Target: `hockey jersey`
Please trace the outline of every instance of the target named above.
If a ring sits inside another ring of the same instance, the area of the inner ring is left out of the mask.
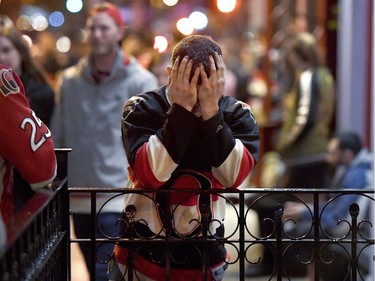
[[[222,238],[224,234],[224,224],[226,201],[221,195],[194,193],[195,190],[206,190],[238,187],[249,174],[258,159],[259,133],[256,121],[248,105],[229,96],[223,96],[219,102],[220,111],[217,115],[206,121],[176,104],[170,105],[167,96],[167,88],[164,86],[159,89],[132,97],[126,104],[123,111],[123,141],[129,164],[129,188],[138,189],[170,189],[176,192],[169,194],[158,193],[140,194],[134,193],[126,195],[123,219],[122,237],[145,237],[154,238],[169,235],[178,238],[200,237],[205,232],[210,238]],[[171,267],[172,280],[195,280],[194,276],[201,267],[203,251],[201,245],[182,243],[173,247],[170,254],[172,262]],[[134,268],[138,275],[143,275],[153,280],[162,280],[165,276],[165,252],[160,244],[146,244],[135,249]],[[223,244],[213,242],[206,245],[211,276],[221,276],[227,255]],[[126,270],[130,245],[124,243],[115,247],[115,255],[120,269]],[[188,189],[194,192],[178,192],[184,189]],[[176,275],[179,279],[172,279]]]
[[[5,223],[9,220],[13,212],[13,183],[12,168],[15,166],[22,176],[30,185],[34,191],[38,191],[50,183],[55,178],[57,165],[54,150],[54,146],[50,131],[41,121],[30,108],[30,107],[24,92],[24,88],[18,76],[10,69],[0,64],[0,209]]]

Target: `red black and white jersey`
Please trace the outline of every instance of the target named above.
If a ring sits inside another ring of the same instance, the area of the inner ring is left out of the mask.
[[[176,104],[170,105],[165,86],[158,89],[135,96],[128,100],[124,108],[122,128],[123,141],[129,164],[129,187],[137,189],[187,189],[192,190],[234,188],[238,187],[250,173],[258,159],[259,141],[259,129],[248,105],[229,96],[223,96],[219,102],[219,113],[207,121]],[[139,222],[136,230],[123,228],[124,236],[164,236],[166,227],[172,228],[174,235],[188,237],[199,236],[202,230],[201,218],[208,215],[209,223],[209,234],[216,237],[223,237],[226,200],[222,196],[206,194],[202,195],[177,192],[165,197],[151,193],[146,196],[139,194],[127,194],[125,200],[124,221],[129,221],[129,215],[132,221]],[[147,247],[136,249],[138,255],[134,270],[154,280],[160,280],[155,276],[163,276],[164,264],[155,265],[154,254],[160,253],[157,244],[154,248],[147,243]],[[188,255],[184,265],[172,262],[172,270],[178,270],[181,278],[181,270],[198,270],[202,264],[198,246],[180,245],[178,252]],[[226,252],[223,245],[211,244],[209,251],[209,262],[211,269],[223,262],[226,257]],[[117,246],[115,252],[120,269],[126,264],[126,244],[121,247]],[[170,218],[168,227],[163,220],[166,215]],[[186,280],[192,280],[192,275],[186,272]]]
[[[248,105],[229,96],[223,96],[219,102],[220,111],[217,115],[206,121],[176,104],[170,106],[166,93],[165,86],[156,91],[144,93],[133,97],[127,101],[123,111],[123,124],[122,129],[123,141],[131,169],[135,172],[136,187],[159,188],[171,178],[173,172],[183,169],[188,169],[212,174],[214,181],[214,187],[237,187],[246,178],[257,161],[259,146],[259,130],[254,117]]]
[[[33,190],[37,191],[53,181],[56,175],[56,159],[54,151],[54,146],[50,131],[41,121],[30,108],[30,107],[24,92],[24,88],[18,76],[11,70],[5,66],[0,65],[0,209],[5,222],[9,219],[13,212],[13,194],[12,167],[16,167],[24,179],[29,183]]]

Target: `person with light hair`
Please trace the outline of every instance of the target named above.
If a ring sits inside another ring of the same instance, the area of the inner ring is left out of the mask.
[[[120,8],[113,4],[106,2],[94,5],[89,11],[86,22],[90,52],[75,65],[66,69],[59,75],[57,83],[57,102],[53,115],[51,129],[55,136],[56,146],[73,148],[69,158],[68,174],[70,187],[100,187],[119,188],[125,186],[128,173],[126,167],[127,160],[122,146],[121,135],[121,113],[123,104],[132,96],[157,86],[157,80],[155,76],[141,66],[134,57],[124,53],[120,47],[125,28],[125,23]],[[101,210],[97,220],[96,237],[111,236],[117,236],[117,219],[121,216],[122,198],[111,193],[100,193],[96,196],[98,211],[105,203],[105,207]],[[90,216],[91,212],[90,193],[76,194],[71,195],[71,210],[74,214],[73,219],[75,233],[78,239],[92,237]],[[92,252],[89,243],[79,243],[82,252],[90,272],[94,272],[91,265],[94,258],[96,263],[96,280],[108,280],[106,263],[107,254],[112,252],[113,244],[98,245],[98,251]]]

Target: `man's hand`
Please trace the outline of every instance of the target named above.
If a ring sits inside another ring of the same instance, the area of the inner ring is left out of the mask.
[[[194,70],[194,74],[191,81],[189,81],[191,70],[192,72],[192,61],[188,57],[184,57],[179,65],[180,60],[179,56],[175,61],[172,68],[170,75],[168,79],[168,96],[172,104],[176,103],[183,107],[191,112],[194,106],[197,102],[197,84],[199,76],[200,71],[198,67]]]
[[[210,77],[208,78],[203,66],[204,65],[200,65],[200,75],[203,83],[199,86],[198,95],[198,99],[203,120],[208,120],[219,112],[219,107],[218,103],[220,98],[223,94],[224,86],[225,82],[224,73],[224,62],[222,56],[215,52],[215,59],[210,55]],[[217,65],[217,70],[215,64],[215,60]]]

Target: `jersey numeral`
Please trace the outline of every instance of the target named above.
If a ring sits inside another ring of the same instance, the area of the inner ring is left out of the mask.
[[[35,115],[34,111],[31,112],[33,118],[30,117],[24,118],[21,124],[21,128],[25,130],[27,124],[31,124],[30,125],[32,129],[30,137],[30,145],[33,152],[37,151],[43,144],[46,140],[47,138],[51,137],[51,133],[49,129],[46,127],[47,128],[47,132],[43,134],[41,138],[38,140],[36,140],[38,129],[42,127],[42,121]]]

